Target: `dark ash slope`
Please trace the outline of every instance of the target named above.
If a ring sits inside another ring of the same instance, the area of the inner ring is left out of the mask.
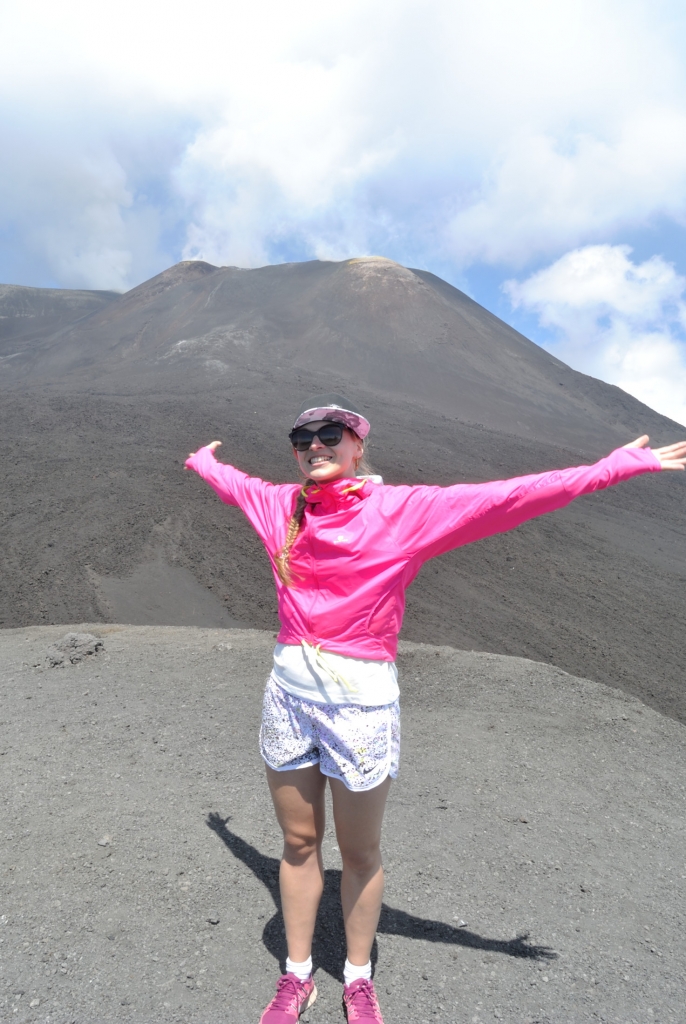
[[[106,291],[44,289],[13,285],[0,285],[0,368],[6,373],[9,369],[3,361],[18,359],[23,362],[31,351],[35,342],[82,318],[101,309],[108,303],[120,297],[119,293]]]
[[[187,571],[184,581],[194,580],[214,602],[213,625],[234,619],[265,629],[277,625],[267,559],[239,513],[228,509],[181,467],[187,452],[217,436],[224,441],[221,457],[268,479],[296,479],[285,436],[294,409],[308,392],[336,389],[353,394],[373,418],[371,457],[388,482],[450,482],[504,477],[592,460],[646,430],[657,444],[676,439],[683,430],[617,389],[573,371],[434,276],[377,258],[338,263],[306,263],[247,270],[184,263],[95,309],[78,322],[33,338],[3,368],[0,416],[6,484],[1,494],[3,578],[0,613],[3,625],[117,619],[104,578],[131,578],[166,579],[159,566]],[[686,718],[678,640],[686,625],[686,548],[683,535],[684,479],[668,476],[640,480],[428,564],[409,593],[406,638],[531,657],[625,689],[682,720]],[[154,618],[149,617],[157,595],[147,596],[137,621],[199,621],[188,608],[192,589],[169,577]]]

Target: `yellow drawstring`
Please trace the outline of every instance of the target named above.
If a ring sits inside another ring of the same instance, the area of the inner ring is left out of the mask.
[[[359,489],[365,485],[366,481],[365,479],[357,481],[348,487],[341,489],[341,494],[346,494]],[[318,487],[311,487],[303,486],[301,493],[305,498],[308,494],[313,495],[318,494],[322,489]]]
[[[347,487],[342,489],[341,493],[346,494],[359,489],[366,483],[366,480],[361,480]]]
[[[315,657],[316,664],[328,674],[335,684],[342,685],[352,693],[357,693],[358,691],[345,677],[332,666],[328,662],[321,650],[321,644],[313,645],[309,644],[306,640],[301,639],[301,643],[306,653],[313,652]]]

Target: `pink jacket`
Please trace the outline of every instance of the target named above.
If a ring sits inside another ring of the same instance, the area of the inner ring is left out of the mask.
[[[203,448],[185,462],[213,488],[224,502],[241,508],[263,542],[272,563],[282,627],[277,639],[284,644],[300,644],[302,639],[331,652],[365,659],[395,661],[407,588],[425,561],[449,550],[514,527],[531,518],[565,506],[580,495],[614,485],[642,473],[660,471],[660,463],[650,449],[618,449],[595,464],[493,482],[447,486],[394,486],[349,480],[335,481],[310,491],[302,529],[292,549],[290,563],[296,581],[292,587],[283,586],[276,572],[274,556],[284,545],[288,521],[294,509],[300,484],[272,484],[217,461],[209,448]]]

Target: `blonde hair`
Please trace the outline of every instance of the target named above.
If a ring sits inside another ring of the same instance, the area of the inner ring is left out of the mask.
[[[295,578],[290,566],[290,554],[300,531],[304,518],[307,503],[306,496],[309,488],[316,485],[315,481],[308,478],[299,492],[294,510],[289,520],[284,545],[274,557],[276,564],[278,577],[283,584],[289,587],[293,585]],[[355,474],[357,478],[372,475],[373,470],[364,452],[363,455],[355,461]],[[362,440],[363,450],[366,446],[365,440]]]
[[[306,505],[306,496],[308,488],[314,485],[314,481],[308,479],[299,492],[295,508],[289,520],[285,541],[281,550],[274,556],[280,581],[286,586],[292,586],[294,579],[289,563],[290,553],[300,530],[304,517]]]

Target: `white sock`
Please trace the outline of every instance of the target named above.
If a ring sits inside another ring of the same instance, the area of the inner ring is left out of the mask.
[[[345,985],[349,985],[353,982],[359,979],[371,979],[372,971],[371,960],[365,966],[360,966],[354,965],[346,958],[344,969],[344,981]]]
[[[308,981],[312,973],[312,959],[310,955],[307,960],[301,963],[292,961],[288,956],[285,964],[287,973],[295,974],[298,979],[302,982]]]

